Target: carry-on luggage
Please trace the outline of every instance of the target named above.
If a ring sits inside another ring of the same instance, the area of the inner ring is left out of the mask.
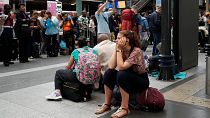
[[[129,101],[129,107],[130,109],[146,111],[155,111],[155,112],[163,110],[165,105],[165,100],[163,95],[160,91],[155,88],[150,87],[144,91],[140,93],[130,94]],[[121,96],[120,91],[118,87],[115,87],[113,93],[112,105],[115,106],[120,106],[121,104]]]
[[[75,102],[79,102],[84,101],[85,91],[85,90],[82,84],[78,82],[71,83],[69,82],[65,82],[62,87],[61,92],[62,97],[64,98]]]
[[[61,94],[64,99],[66,99],[76,102],[85,102],[90,100],[91,99],[92,87],[91,85],[85,85],[79,82],[66,82],[62,85]]]

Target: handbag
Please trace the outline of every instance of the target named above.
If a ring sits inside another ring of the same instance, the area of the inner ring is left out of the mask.
[[[66,42],[62,40],[61,39],[59,46],[60,44],[60,48],[65,50],[67,47],[66,46]]]
[[[163,109],[165,105],[165,100],[163,95],[159,90],[155,88],[150,87],[144,91],[140,93],[139,94],[137,97],[137,101],[141,109],[141,110],[148,111],[159,111],[163,110]]]
[[[83,86],[80,82],[65,82],[62,86],[61,93],[62,97],[69,100],[76,102],[79,102],[84,101],[85,91],[84,86],[83,88],[84,84]]]

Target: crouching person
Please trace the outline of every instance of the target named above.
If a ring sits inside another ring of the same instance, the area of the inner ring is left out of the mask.
[[[64,87],[63,85],[66,83],[71,83],[68,88],[75,88],[70,91],[69,92],[71,92],[75,90],[79,90],[77,91],[74,92],[76,93],[66,94],[67,95],[69,95],[75,98],[72,99],[76,99],[76,95],[75,97],[73,94],[77,95],[83,91],[84,91],[84,95],[85,99],[90,100],[91,98],[92,89],[92,85],[90,84],[84,85],[86,84],[81,83],[78,79],[75,68],[75,65],[77,65],[79,60],[79,56],[80,54],[79,50],[86,49],[91,49],[87,46],[86,39],[81,37],[79,38],[78,39],[78,44],[79,48],[74,50],[71,54],[70,58],[66,67],[66,69],[63,69],[56,71],[54,83],[55,83],[55,91],[53,91],[50,95],[46,96],[46,99],[49,100],[61,100],[62,98],[62,91]],[[79,83],[80,88],[79,89],[75,87],[78,87],[78,85],[74,85],[73,83]],[[81,100],[75,100],[75,102],[79,102]],[[68,91],[68,90],[66,91],[67,93]],[[96,51],[95,53],[97,54]],[[68,97],[70,96],[66,96]]]
[[[121,31],[120,33],[119,31],[116,41],[116,49],[113,53],[108,65],[109,69],[105,72],[104,77],[104,82],[105,96],[105,100],[102,106],[97,110],[95,114],[100,114],[106,112],[106,111],[111,109],[111,98],[113,91],[115,85],[119,86],[122,99],[120,108],[114,113],[110,116],[113,118],[120,118],[127,115],[130,111],[128,107],[129,98],[129,94],[134,93],[140,92],[147,89],[149,86],[149,82],[148,75],[145,69],[145,67],[143,53],[140,48],[140,44],[138,39],[134,33],[135,32],[127,31]],[[116,67],[119,70],[115,70]]]

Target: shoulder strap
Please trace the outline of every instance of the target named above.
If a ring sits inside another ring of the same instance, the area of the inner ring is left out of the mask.
[[[108,21],[102,13],[102,16],[107,23],[108,24],[109,24]]]

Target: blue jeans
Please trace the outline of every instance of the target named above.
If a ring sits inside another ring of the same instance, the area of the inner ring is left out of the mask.
[[[153,34],[153,39],[154,37],[153,44],[153,50],[152,55],[158,55],[159,53],[159,52],[156,46],[161,42],[161,33],[159,32],[152,32]]]

